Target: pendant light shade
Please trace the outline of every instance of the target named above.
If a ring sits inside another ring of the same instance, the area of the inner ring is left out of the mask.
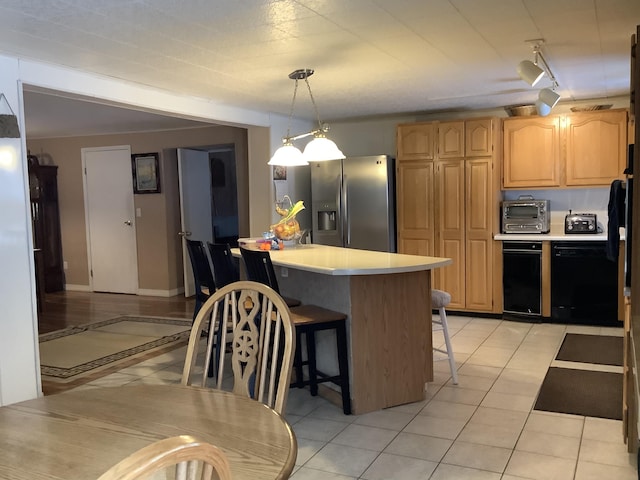
[[[290,125],[296,98],[297,90],[299,80],[304,80],[308,90],[310,98],[316,114],[318,128],[308,132],[291,136],[288,127],[286,136],[283,139],[283,146],[276,151],[268,163],[270,165],[291,166],[308,165],[308,161],[326,161],[346,158],[345,156],[333,141],[327,139],[325,134],[329,129],[328,125],[321,122],[318,110],[311,89],[308,79],[315,71],[311,69],[299,69],[289,74],[289,78],[295,81],[294,91],[289,118]],[[291,142],[311,135],[315,138],[305,146],[304,154]]]
[[[342,151],[337,146],[334,142],[323,135],[316,135],[314,139],[307,144],[302,155],[306,161],[325,161],[342,159],[346,158]]]
[[[525,60],[520,62],[517,68],[517,72],[521,78],[532,86],[535,86],[544,75],[544,70],[530,60]]]
[[[550,88],[545,88],[540,91],[538,97],[540,101],[552,108],[557,104],[561,96]]]
[[[268,163],[269,165],[282,166],[299,166],[308,165],[308,163],[303,156],[302,152],[296,147],[289,142],[278,148]]]

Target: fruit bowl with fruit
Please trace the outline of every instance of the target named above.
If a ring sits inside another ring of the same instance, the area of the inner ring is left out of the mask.
[[[297,240],[301,235],[300,225],[296,219],[296,215],[305,208],[302,199],[294,204],[289,197],[285,195],[282,202],[276,202],[276,212],[282,217],[280,221],[270,226],[270,230],[278,240]]]

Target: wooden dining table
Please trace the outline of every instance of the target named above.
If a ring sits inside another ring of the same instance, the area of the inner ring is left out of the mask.
[[[221,448],[228,458],[234,480],[287,479],[291,473],[296,460],[297,444],[294,433],[283,417],[267,406],[252,399],[219,390],[177,385],[138,385],[75,390],[0,407],[0,478],[64,480],[95,479],[119,461],[141,448],[161,439],[184,434],[196,436]]]

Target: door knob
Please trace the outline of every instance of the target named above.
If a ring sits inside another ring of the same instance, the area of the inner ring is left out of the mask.
[[[189,231],[182,231],[178,232],[178,235],[183,237],[187,237],[191,236],[192,233]]]
[[[132,224],[133,223],[129,220],[125,221],[124,220],[124,224],[128,226],[131,226]]]

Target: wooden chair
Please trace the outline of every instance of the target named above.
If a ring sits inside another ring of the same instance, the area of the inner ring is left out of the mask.
[[[191,331],[181,383],[187,385],[207,386],[207,370],[215,351],[218,356],[216,387],[221,389],[225,362],[225,348],[214,348],[215,336],[213,327],[209,329],[204,355],[198,355],[201,348],[201,334],[210,318],[228,320],[233,324],[230,361],[234,379],[233,393],[248,396],[268,405],[279,413],[284,413],[291,375],[296,340],[289,309],[283,299],[267,285],[249,281],[239,281],[218,289],[203,305],[196,318]],[[192,383],[190,381],[195,372],[196,360],[202,358],[202,372],[198,372],[200,379]],[[222,328],[221,345],[227,344],[227,329]]]
[[[199,241],[186,239],[187,247],[194,277],[195,289],[195,305],[193,319],[195,320],[196,316],[202,305],[216,289],[214,279],[203,242]]]
[[[346,318],[345,314],[314,305],[292,305],[287,302],[291,310],[291,318],[296,329],[296,349],[294,363],[296,374],[296,381],[291,385],[300,388],[309,385],[312,396],[317,395],[319,383],[330,382],[339,386],[341,390],[343,409],[344,414],[351,414],[351,405],[348,366],[348,347],[346,331]],[[248,278],[253,281],[264,283],[279,292],[276,274],[268,251],[252,250],[241,248],[241,252]],[[317,369],[316,364],[315,333],[319,331],[335,329],[336,335],[338,362],[338,375],[329,375]],[[301,338],[305,335],[307,360],[302,359]],[[308,371],[308,380],[304,379],[303,368],[306,364]]]
[[[102,475],[97,480],[131,480],[146,478],[153,473],[175,466],[175,480],[231,480],[230,466],[226,456],[220,449],[215,446],[187,435],[182,435],[161,440],[153,443],[139,450],[115,465]]]

